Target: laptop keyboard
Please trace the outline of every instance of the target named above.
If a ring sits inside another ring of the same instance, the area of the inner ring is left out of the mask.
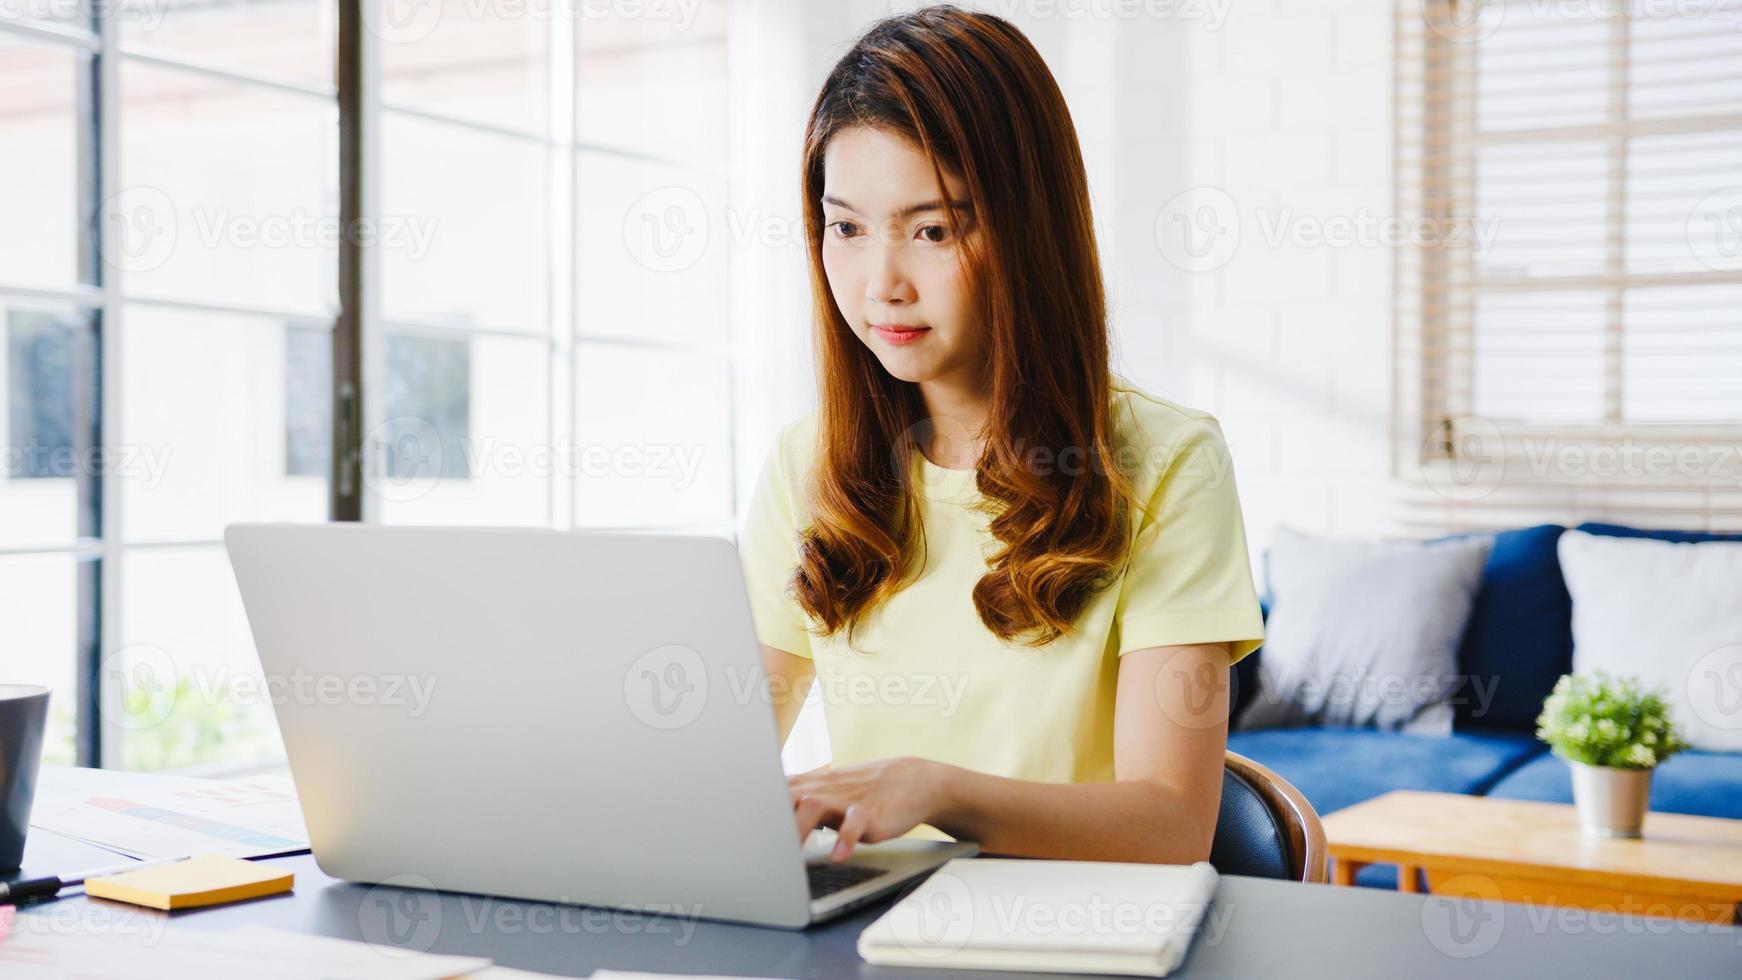
[[[830,863],[826,864],[806,865],[811,898],[818,899],[887,873],[884,869],[863,865]]]

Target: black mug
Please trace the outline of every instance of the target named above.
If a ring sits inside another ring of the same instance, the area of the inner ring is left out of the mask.
[[[50,691],[41,686],[0,684],[0,874],[20,869],[41,757]]]

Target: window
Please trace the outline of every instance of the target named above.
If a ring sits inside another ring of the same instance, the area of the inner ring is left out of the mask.
[[[323,329],[287,324],[284,329],[286,366],[284,387],[285,443],[284,476],[325,479],[331,467],[332,435],[331,403],[332,393],[331,332]]]
[[[235,682],[258,669],[221,544],[223,525],[238,520],[324,520],[327,514],[328,355],[323,350],[337,310],[335,249],[313,230],[331,223],[337,211],[337,103],[332,81],[334,0],[250,0],[220,5],[173,0],[148,6],[58,4],[53,18],[29,16],[41,4],[0,8],[0,158],[8,161],[0,196],[0,319],[6,327],[6,479],[0,484],[0,588],[9,624],[0,673],[52,687],[50,761],[155,769],[254,759],[280,753],[269,705],[230,697]]]
[[[382,522],[728,529],[734,516],[725,203],[726,4],[581,9],[439,0],[384,13],[385,0],[343,7],[335,0],[168,0],[162,3],[0,7],[0,318],[6,467],[0,473],[0,614],[15,625],[0,648],[0,673],[53,687],[50,760],[146,769],[242,766],[282,754],[269,703],[243,694],[259,667],[221,540],[235,520],[322,521],[335,514]]]
[[[14,479],[70,478],[73,472],[73,418],[74,398],[73,327],[41,312],[11,311],[7,325],[9,445],[15,450],[7,459],[7,475]]]
[[[1397,18],[1397,197],[1399,213],[1430,231],[1417,248],[1400,251],[1396,277],[1400,463],[1436,492],[1421,496],[1425,524],[1474,525],[1610,517],[1641,522],[1729,526],[1742,520],[1712,491],[1742,482],[1735,451],[1742,442],[1742,72],[1742,36],[1735,11],[1719,0],[1660,5],[1431,1],[1399,3]]]
[[[368,401],[364,517],[392,523],[497,523],[728,530],[734,518],[726,221],[727,23],[724,2],[645,8],[645,15],[580,8],[557,18],[448,0],[366,36],[379,53],[378,135],[368,159],[379,186],[379,306],[365,320],[377,326],[364,370],[383,397]]]
[[[467,479],[471,474],[468,458],[470,446],[470,345],[468,340],[403,336],[387,337],[387,415],[385,469],[388,480]]]

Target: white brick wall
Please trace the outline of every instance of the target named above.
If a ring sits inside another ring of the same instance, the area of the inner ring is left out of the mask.
[[[1123,371],[1160,394],[1219,415],[1232,447],[1255,561],[1279,524],[1336,535],[1385,533],[1395,529],[1388,475],[1392,383],[1390,250],[1377,244],[1343,246],[1294,240],[1291,228],[1308,234],[1382,220],[1391,210],[1391,5],[1381,0],[1300,5],[1237,3],[1220,29],[1186,20],[1121,25],[1115,46],[1117,83],[1099,95],[1116,100],[1120,140],[1084,132],[1085,153],[1142,157],[1090,168],[1092,177],[1111,169],[1116,182],[1095,195],[1122,223],[1142,230],[1110,238],[1105,248]],[[1214,269],[1191,271],[1172,265],[1156,241],[1155,219],[1178,192],[1193,187],[1220,187],[1234,202],[1241,240],[1232,257]]]

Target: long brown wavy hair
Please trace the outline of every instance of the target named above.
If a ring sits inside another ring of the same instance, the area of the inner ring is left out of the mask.
[[[983,239],[977,248],[963,238],[966,281],[988,361],[992,424],[974,471],[998,545],[971,595],[979,617],[998,638],[1040,646],[1065,634],[1088,599],[1105,586],[1124,560],[1131,489],[1113,444],[1112,391],[1105,304],[1084,165],[1065,100],[1042,58],[1019,29],[1000,17],[937,5],[876,22],[833,67],[814,105],[805,134],[802,182],[819,367],[818,440],[811,486],[812,524],[803,530],[791,588],[823,636],[852,628],[923,566],[923,540],[913,454],[931,432],[918,386],[890,376],[853,331],[832,299],[822,260],[824,153],[832,137],[848,127],[873,127],[905,137],[925,154],[942,189],[946,170],[961,180]]]

